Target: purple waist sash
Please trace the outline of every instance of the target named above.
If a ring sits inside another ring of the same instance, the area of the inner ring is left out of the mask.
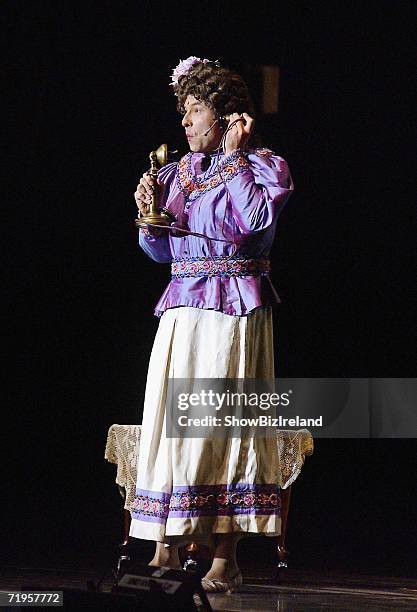
[[[171,265],[171,274],[172,278],[196,277],[211,277],[215,276],[226,277],[267,276],[270,271],[270,261],[266,258],[256,258],[250,259],[235,257],[217,257],[198,257],[179,259],[174,259]]]

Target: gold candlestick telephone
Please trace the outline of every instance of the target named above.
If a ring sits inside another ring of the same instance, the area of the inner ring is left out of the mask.
[[[151,151],[149,158],[151,162],[151,167],[148,174],[154,179],[154,189],[148,213],[135,220],[136,226],[145,228],[149,225],[168,226],[177,219],[165,208],[160,208],[158,204],[161,189],[157,182],[158,169],[166,164],[168,160],[168,150],[166,144],[161,144],[155,151]],[[172,153],[177,153],[177,151],[173,151]]]

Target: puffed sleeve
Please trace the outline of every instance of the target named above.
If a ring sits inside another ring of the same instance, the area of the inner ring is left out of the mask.
[[[139,245],[150,258],[159,263],[171,263],[173,258],[169,240],[169,234],[168,230],[162,230],[163,234],[159,236],[153,235],[142,229],[139,229]],[[159,203],[160,207],[166,207],[168,202],[172,197],[177,189],[175,180],[177,163],[174,162],[166,165],[161,168],[158,173],[158,179],[164,186],[161,199]]]
[[[227,184],[233,215],[239,228],[243,234],[250,234],[265,229],[276,221],[294,189],[293,181],[286,161],[268,149],[258,149],[247,153],[237,150],[222,159],[222,164],[225,169],[229,168],[228,175],[230,179]]]

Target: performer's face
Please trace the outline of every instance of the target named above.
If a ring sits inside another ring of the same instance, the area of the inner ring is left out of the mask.
[[[193,152],[207,152],[214,151],[219,145],[223,133],[218,121],[217,123],[214,111],[190,94],[184,103],[185,114],[182,120],[182,125],[185,129],[190,149]]]

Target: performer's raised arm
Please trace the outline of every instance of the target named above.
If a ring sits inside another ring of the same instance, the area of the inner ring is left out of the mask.
[[[240,229],[243,234],[250,234],[267,228],[278,218],[294,188],[292,178],[286,161],[267,149],[259,149],[248,154],[240,149],[237,149],[222,159],[221,167],[224,171],[229,165],[236,168],[235,176],[227,184],[230,199],[232,206],[233,214]]]

